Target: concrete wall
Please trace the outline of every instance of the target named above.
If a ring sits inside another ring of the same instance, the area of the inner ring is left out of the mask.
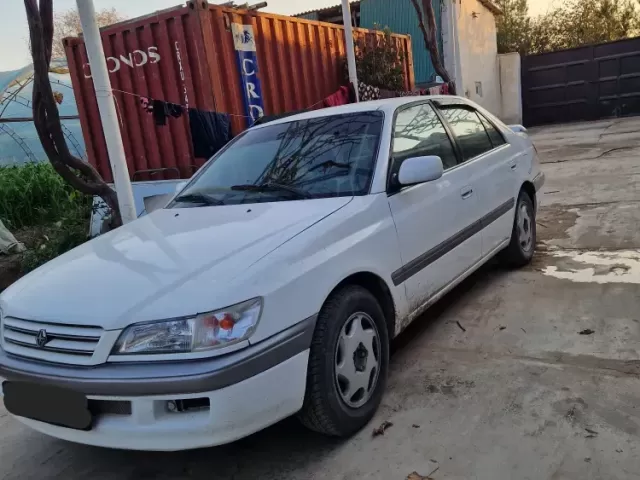
[[[502,110],[502,103],[500,93],[500,71],[498,58],[496,21],[493,13],[477,0],[462,0],[453,2],[455,21],[457,29],[460,64],[460,76],[462,80],[462,88],[458,87],[458,94],[464,96],[476,102],[494,114],[501,116]],[[451,5],[450,0],[446,3]]]
[[[521,72],[521,56],[517,53],[510,53],[498,56],[500,76],[500,83],[502,110],[500,117],[505,123],[512,124],[523,124],[523,118],[522,95]]]
[[[460,64],[459,49],[457,27],[457,6],[454,0],[443,0],[442,5],[442,30],[443,52],[443,59],[445,67],[456,85],[462,85],[461,68]]]

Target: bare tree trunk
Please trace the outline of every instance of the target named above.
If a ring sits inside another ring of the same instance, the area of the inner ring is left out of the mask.
[[[33,87],[33,105],[34,123],[43,148],[53,167],[60,176],[75,189],[86,195],[99,195],[113,212],[112,226],[116,227],[122,224],[116,193],[102,178],[94,167],[71,154],[66,142],[57,106],[49,78],[54,28],[53,17],[53,0],[40,0],[39,5],[36,0],[24,0],[30,33],[30,42],[34,68]]]
[[[437,27],[435,15],[433,8],[432,0],[422,0],[422,8],[417,0],[411,0],[418,17],[420,30],[422,31],[425,43],[429,51],[432,63],[436,72],[445,82],[449,84],[449,89],[451,94],[456,95],[456,86],[454,82],[446,69],[442,60],[438,49],[437,34]],[[428,23],[428,29],[425,24],[424,15]]]

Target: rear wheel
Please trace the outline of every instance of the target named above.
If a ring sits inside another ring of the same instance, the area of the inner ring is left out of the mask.
[[[348,436],[360,430],[372,419],[380,403],[385,388],[389,356],[389,339],[385,317],[379,303],[369,291],[359,286],[349,286],[331,295],[320,312],[311,348],[304,405],[299,417],[304,425],[313,430],[327,435],[343,437]]]
[[[516,206],[516,211],[510,244],[506,249],[501,252],[501,260],[510,267],[521,267],[530,263],[534,255],[536,243],[536,226],[535,211],[532,198],[525,191],[521,191]]]

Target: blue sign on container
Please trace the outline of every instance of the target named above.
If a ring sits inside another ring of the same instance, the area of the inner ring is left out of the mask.
[[[241,85],[244,95],[245,109],[246,115],[253,120],[247,122],[249,127],[251,125],[264,114],[264,107],[260,81],[258,75],[258,66],[255,37],[252,25],[244,25],[235,23],[231,25],[237,57],[241,80]]]

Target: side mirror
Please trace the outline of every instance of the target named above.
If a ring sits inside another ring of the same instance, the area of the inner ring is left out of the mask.
[[[520,125],[510,125],[509,127],[513,132],[517,134],[523,133],[527,134],[527,130],[524,126]]]
[[[430,182],[440,179],[444,173],[444,168],[441,158],[437,156],[424,156],[406,159],[401,165],[398,176],[398,181],[402,186],[406,186]]]

